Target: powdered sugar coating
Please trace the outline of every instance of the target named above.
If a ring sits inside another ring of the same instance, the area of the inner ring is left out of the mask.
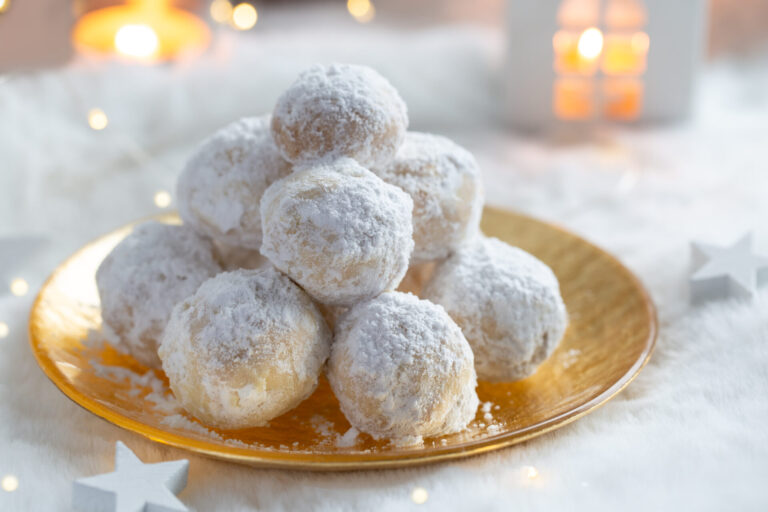
[[[213,241],[213,249],[214,256],[224,270],[230,271],[241,269],[257,269],[269,264],[269,261],[256,249],[250,249],[243,247],[227,245],[221,242]]]
[[[494,238],[478,238],[474,243],[464,246],[436,268],[432,278],[423,291],[423,297],[442,305],[462,329],[473,350],[478,377],[482,380],[495,381],[513,381],[528,377],[552,353],[567,328],[567,312],[561,296],[557,279],[550,268],[530,254]]]
[[[321,315],[309,297],[289,279],[271,267],[254,270],[242,270],[222,273],[202,284],[194,295],[183,301],[174,308],[159,349],[159,353],[172,390],[184,408],[206,424],[227,429],[259,426],[296,406],[313,392],[329,350],[331,334]]]
[[[179,210],[182,219],[202,234],[227,245],[258,249],[261,243],[261,224],[259,202],[264,190],[273,182],[290,173],[293,167],[281,157],[271,137],[269,128],[270,116],[242,118],[224,127],[206,139],[189,160],[178,180],[177,187]]]
[[[273,113],[272,124],[272,136],[286,160],[299,164],[313,163],[319,160],[331,160],[341,157],[352,157],[366,167],[385,164],[394,154],[403,139],[408,124],[407,107],[397,92],[388,81],[371,68],[356,65],[334,64],[329,66],[316,65],[302,72],[297,79],[279,98]]]
[[[287,274],[317,300],[325,304],[342,306],[349,305],[397,287],[406,271],[413,247],[411,214],[413,202],[400,188],[387,184],[351,159],[346,158],[294,173],[269,187],[262,198],[261,209],[264,237],[261,252],[279,269]]]
[[[101,302],[101,312],[105,330],[114,333],[114,343],[120,349],[131,354],[143,364],[159,368],[160,362],[157,353],[157,346],[172,310],[175,304],[195,292],[200,284],[220,271],[220,267],[213,257],[211,243],[197,235],[190,227],[149,222],[135,227],[132,233],[122,240],[104,260],[97,270],[96,280]]]
[[[441,307],[412,295],[398,292],[389,292],[355,306],[343,317],[336,329],[327,371],[328,379],[346,417],[354,427],[378,439],[389,438],[400,444],[419,443],[422,437],[438,436],[462,431],[474,417],[478,406],[473,354],[460,329]]]
[[[394,159],[374,172],[386,182],[399,187],[409,194],[414,202],[413,220],[415,245],[413,256],[415,263],[445,258],[467,240],[478,234],[484,196],[479,169],[476,161],[470,153],[445,137],[420,132],[408,132]]]

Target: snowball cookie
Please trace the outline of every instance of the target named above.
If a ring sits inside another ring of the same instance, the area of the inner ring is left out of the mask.
[[[418,444],[422,437],[438,436],[462,431],[475,416],[478,405],[478,398],[475,390],[477,382],[471,349],[459,328],[442,307],[407,293],[389,292],[355,306],[343,317],[337,327],[327,370],[328,379],[346,417],[353,426],[377,439],[388,438],[399,444]]]
[[[170,318],[159,351],[172,391],[185,409],[206,424],[226,429],[233,429],[259,426],[293,408],[313,392],[329,351],[331,334],[321,315],[309,297],[289,279],[271,267],[222,273],[204,283],[195,294],[177,305]]]
[[[481,380],[496,381],[512,381],[522,379],[534,373],[538,365],[550,355],[564,334],[567,324],[567,313],[560,293],[558,281],[549,267],[528,253],[494,238],[478,238],[475,242],[464,246],[438,266],[423,292],[423,297],[444,306],[449,315],[457,322],[472,347],[478,376]]]
[[[479,169],[475,159],[470,153],[445,137],[423,133],[409,132],[394,159],[385,166],[373,171],[386,182],[398,186],[410,195],[414,202],[413,220],[415,245],[413,256],[415,263],[445,258],[467,240],[478,233],[483,204],[483,191]]]
[[[341,157],[352,157],[365,167],[385,164],[394,154],[403,139],[408,123],[406,105],[397,92],[386,79],[370,68],[362,66],[333,64],[329,66],[316,65],[303,72],[278,100],[272,116],[272,135],[283,156],[293,163],[311,163],[320,159],[331,160]]]
[[[411,214],[413,203],[409,196],[398,188],[387,184],[351,159],[347,158],[294,173],[269,187],[262,198],[261,209],[264,238],[261,252],[279,269],[287,274],[317,300],[328,305],[346,306],[396,288],[406,271],[413,246]]]
[[[153,367],[160,367],[160,362],[157,353],[157,347],[172,309],[177,303],[195,292],[200,284],[222,270],[214,259],[210,242],[199,236],[189,227],[149,222],[138,226],[112,250],[99,267],[96,274],[96,281],[100,298],[104,331],[116,347],[130,354],[141,363]]]
[[[203,142],[187,163],[177,182],[178,207],[182,219],[200,233],[224,244],[258,250],[261,243],[261,225],[259,202],[264,190],[273,182],[291,172],[292,166],[282,158],[272,140],[269,130],[269,116],[241,119],[219,130]]]

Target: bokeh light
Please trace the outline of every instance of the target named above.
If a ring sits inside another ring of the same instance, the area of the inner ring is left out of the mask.
[[[102,109],[98,108],[94,108],[88,111],[88,123],[91,128],[98,131],[103,129],[107,127],[109,121],[107,115]]]
[[[212,19],[218,23],[227,23],[232,19],[233,7],[229,0],[214,0],[210,5],[209,12]]]
[[[232,25],[239,30],[249,30],[257,23],[258,17],[258,13],[253,5],[246,3],[241,3],[236,6],[232,12]]]
[[[26,295],[29,289],[29,285],[24,279],[20,278],[16,278],[11,281],[10,286],[11,293],[16,296],[22,296]]]
[[[414,503],[419,505],[423,504],[427,502],[429,496],[428,492],[425,488],[421,487],[415,487],[411,493],[411,498]]]
[[[374,19],[375,13],[375,9],[370,0],[347,0],[347,10],[359,23],[367,23]]]
[[[5,491],[10,493],[16,490],[19,486],[19,482],[16,476],[8,474],[4,476],[0,482],[0,487]]]
[[[167,208],[171,203],[172,197],[167,191],[161,190],[155,193],[154,198],[154,202],[158,208]]]

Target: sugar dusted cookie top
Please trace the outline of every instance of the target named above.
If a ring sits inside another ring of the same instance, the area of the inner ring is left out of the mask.
[[[423,297],[441,305],[462,329],[474,352],[478,379],[492,381],[513,381],[528,377],[552,353],[563,336],[567,326],[567,315],[557,279],[549,267],[530,254],[494,238],[477,238],[475,242],[464,246],[437,267],[422,293]]]
[[[394,159],[374,172],[386,182],[399,187],[409,194],[414,202],[413,218],[415,247],[413,257],[416,262],[421,262],[445,258],[467,240],[478,234],[484,194],[477,162],[469,152],[445,137],[420,132],[408,132]]]
[[[116,344],[145,365],[159,367],[157,347],[172,309],[177,303],[193,293],[202,282],[220,272],[221,268],[214,259],[210,242],[198,235],[189,227],[149,222],[137,226],[130,235],[120,242],[101,264],[96,274],[96,279],[101,302],[102,317],[107,330],[116,335]]]
[[[291,165],[282,158],[271,137],[269,129],[269,116],[242,118],[224,127],[206,139],[189,160],[178,180],[177,191],[180,214],[184,221],[202,234],[229,246],[259,249],[261,242],[261,224],[259,202],[264,191],[272,182],[291,173]]]
[[[175,395],[186,409],[208,424],[228,429],[258,426],[294,407],[313,392],[329,351],[331,334],[321,314],[309,297],[288,278],[270,266],[255,270],[244,270],[222,273],[204,283],[195,294],[183,301],[174,309],[164,335],[159,351],[163,366]]]
[[[329,381],[345,415],[353,426],[377,438],[389,438],[400,444],[418,443],[422,437],[442,435],[462,431],[474,417],[478,404],[473,354],[460,329],[441,307],[410,294],[389,292],[355,306],[340,319],[328,366]]]
[[[384,291],[396,288],[405,274],[413,247],[411,214],[413,203],[409,196],[397,187],[387,184],[353,160],[346,158],[294,173],[270,186],[262,198],[261,207],[264,237],[261,253],[306,290],[316,300],[329,305],[346,306],[375,296]]]
[[[285,159],[298,164],[314,163],[319,160],[331,160],[341,157],[352,157],[365,167],[385,164],[395,153],[402,141],[408,124],[406,105],[391,84],[374,70],[364,66],[334,64],[329,66],[316,65],[301,73],[298,78],[280,97],[274,110],[272,120],[272,135]]]

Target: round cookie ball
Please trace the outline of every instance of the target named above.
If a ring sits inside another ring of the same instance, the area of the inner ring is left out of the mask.
[[[157,353],[157,347],[173,307],[180,301],[194,293],[200,284],[222,270],[214,259],[210,242],[196,234],[190,227],[149,222],[138,226],[112,250],[99,267],[96,274],[96,281],[101,303],[101,311],[105,332],[116,346],[147,366],[160,367],[160,362]]]
[[[317,300],[328,305],[346,306],[396,288],[406,271],[413,246],[411,215],[413,200],[399,188],[387,184],[352,160],[347,158],[294,173],[269,187],[262,198],[261,209],[264,237],[261,252],[279,269],[287,274]]]
[[[474,352],[478,379],[490,381],[512,381],[522,379],[534,373],[536,369],[552,352],[563,336],[567,326],[567,312],[559,291],[559,283],[550,268],[530,254],[494,238],[478,238],[474,243],[464,246],[437,267],[423,292],[423,297],[441,305],[462,329]]]
[[[414,202],[413,219],[415,244],[413,258],[416,263],[445,258],[467,240],[479,234],[479,225],[483,204],[483,191],[479,169],[476,161],[470,153],[445,137],[424,133],[408,132],[394,159],[374,172],[386,182],[399,187],[409,194]]]
[[[352,157],[365,167],[385,164],[394,154],[403,139],[408,123],[406,105],[392,85],[374,70],[364,66],[335,64],[328,66],[316,65],[301,73],[298,78],[279,98],[272,116],[272,132],[275,142],[286,159],[297,164],[312,163],[321,159],[329,161],[341,157]]]
[[[174,394],[184,408],[206,424],[225,429],[235,429],[259,426],[295,407],[313,392],[329,351],[331,334],[321,315],[309,297],[289,279],[271,267],[222,273],[202,284],[194,295],[179,303],[173,311],[159,349],[162,365]]]
[[[289,174],[293,167],[282,158],[271,137],[269,129],[269,116],[242,118],[224,127],[205,140],[189,160],[178,179],[177,188],[179,212],[185,223],[193,227],[200,233],[226,245],[258,250],[261,243],[261,224],[259,201],[265,189],[273,182]]]
[[[337,325],[327,370],[328,379],[346,417],[353,426],[377,439],[388,438],[399,444],[416,444],[425,438],[462,431],[475,416],[478,405],[478,398],[475,390],[477,381],[470,347],[459,328],[441,307],[412,295],[398,292],[388,292],[352,308]]]

